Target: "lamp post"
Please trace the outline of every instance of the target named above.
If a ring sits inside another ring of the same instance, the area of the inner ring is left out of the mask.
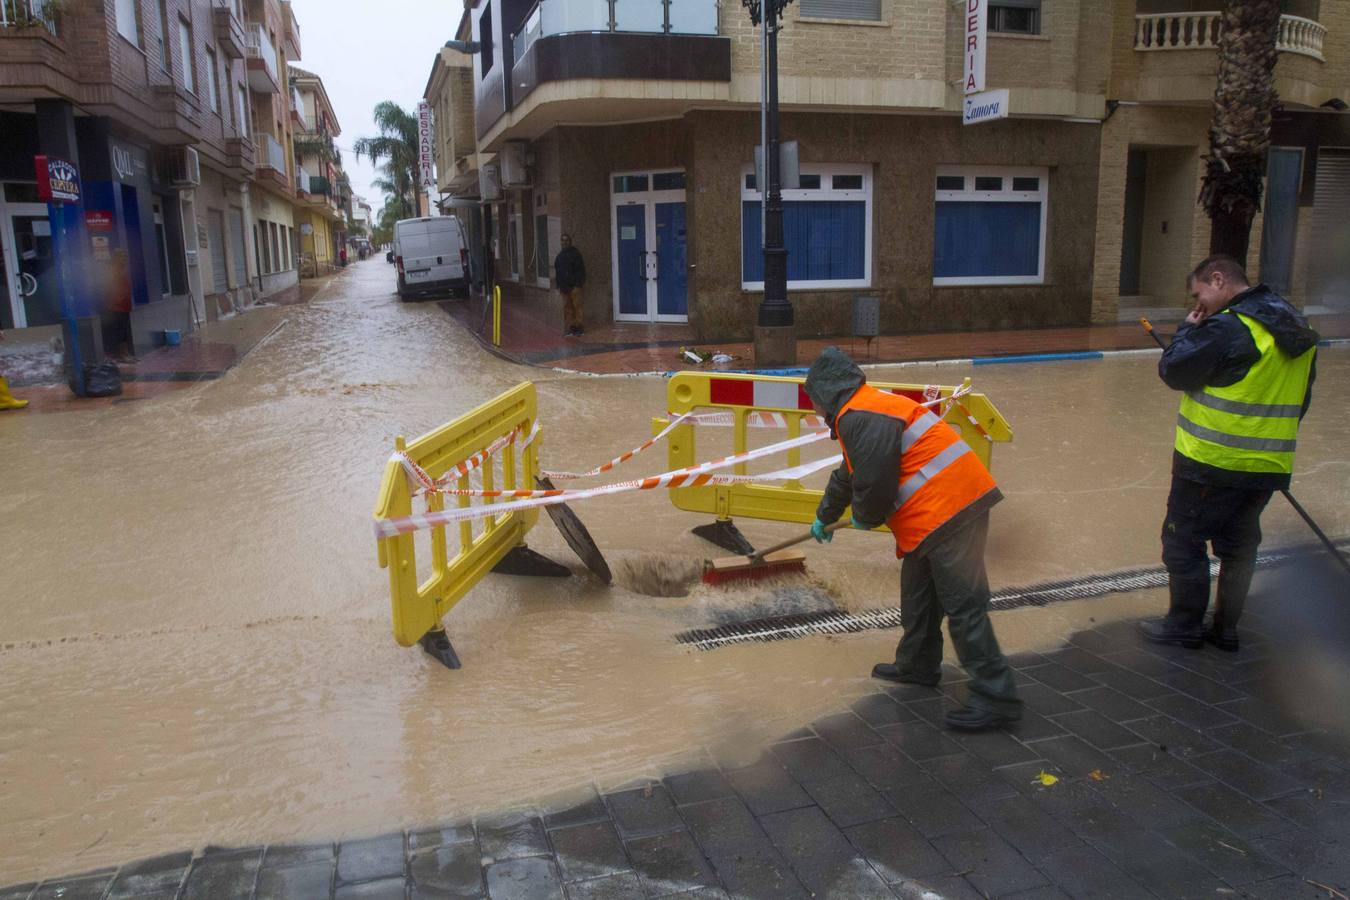
[[[784,243],[779,149],[777,51],[777,34],[785,7],[792,0],[741,0],[742,6],[748,10],[752,23],[762,27],[764,46],[764,69],[762,97],[762,147],[764,184],[757,185],[764,195],[763,223],[764,293],[758,309],[755,332],[755,363],[757,367],[791,365],[797,361],[793,309],[787,297],[787,253]]]

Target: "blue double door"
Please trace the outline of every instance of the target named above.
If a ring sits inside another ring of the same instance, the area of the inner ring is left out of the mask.
[[[688,317],[687,275],[688,271],[686,210],[683,173],[638,173],[613,178],[613,247],[615,299],[615,317],[618,321],[685,322]]]

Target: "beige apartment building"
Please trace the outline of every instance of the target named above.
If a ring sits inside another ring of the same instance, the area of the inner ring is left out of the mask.
[[[308,275],[331,271],[337,264],[346,229],[342,199],[342,166],[334,141],[341,133],[341,128],[321,79],[316,75],[295,67],[292,71],[294,85],[292,109],[296,125],[296,219],[300,232],[300,249],[303,274]]]
[[[1213,44],[1187,37],[1197,0],[991,0],[986,87],[1009,90],[1009,119],[962,125],[963,3],[946,0],[801,0],[789,6],[778,46],[783,138],[799,144],[801,185],[784,194],[790,292],[800,335],[849,333],[854,296],[877,296],[886,333],[1085,324],[1181,304],[1179,284],[1188,264],[1207,249],[1206,219],[1194,206],[1216,66]],[[752,149],[759,142],[760,40],[741,5],[703,0],[627,5],[605,0],[478,0],[461,17],[455,38],[478,44],[472,55],[446,50],[435,60],[426,95],[437,114],[437,169],[443,207],[482,224],[485,250],[507,295],[558,310],[550,266],[562,233],[570,234],[587,261],[587,322],[688,322],[703,340],[747,339],[762,292],[760,194],[753,175]],[[1277,241],[1254,233],[1253,265],[1288,269],[1290,294],[1302,303],[1332,293],[1337,273],[1313,274],[1331,211],[1349,195],[1335,147],[1350,147],[1346,114],[1331,108],[1350,91],[1350,9],[1342,3],[1290,0],[1277,75],[1283,100],[1275,142],[1299,153],[1272,154]]]

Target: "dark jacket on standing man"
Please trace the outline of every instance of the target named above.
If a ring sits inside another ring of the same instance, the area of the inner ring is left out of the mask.
[[[1220,313],[1209,317],[1197,325],[1182,322],[1159,362],[1159,376],[1171,389],[1182,391],[1198,391],[1207,386],[1224,387],[1240,382],[1260,358],[1260,353],[1247,327],[1236,315]],[[1319,335],[1296,309],[1261,283],[1236,296],[1224,310],[1254,319],[1270,332],[1278,349],[1296,358],[1317,344]],[[1232,471],[1205,464],[1174,451],[1173,476],[1203,484],[1259,490],[1276,490],[1289,488],[1289,476],[1280,474]],[[1307,412],[1316,375],[1315,359],[1303,403],[1303,414]]]
[[[583,287],[586,280],[586,275],[584,263],[582,256],[575,246],[563,247],[556,257],[554,263],[556,281],[558,290],[564,294],[575,288]]]

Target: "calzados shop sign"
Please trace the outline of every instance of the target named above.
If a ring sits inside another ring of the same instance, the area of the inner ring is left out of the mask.
[[[40,200],[45,202],[64,203],[78,203],[81,198],[81,188],[78,170],[75,165],[63,159],[39,155],[35,157],[35,166]]]

